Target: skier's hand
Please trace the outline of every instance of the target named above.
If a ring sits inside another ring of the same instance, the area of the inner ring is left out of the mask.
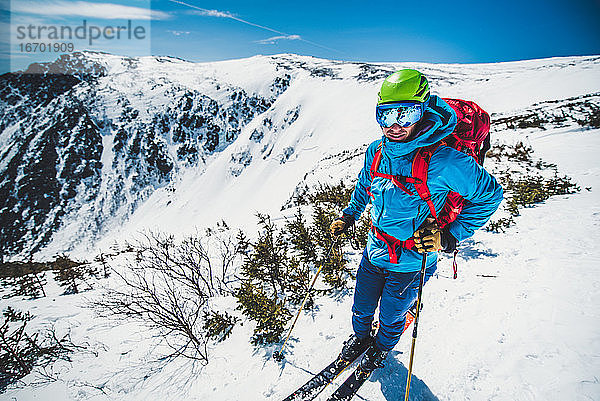
[[[422,226],[413,235],[416,250],[420,253],[435,252],[443,249],[442,244],[442,232],[435,222],[435,219],[428,218]]]
[[[337,218],[331,223],[330,227],[330,231],[333,236],[337,236],[343,233],[345,233],[354,222],[354,218],[351,215],[343,214],[342,217]]]

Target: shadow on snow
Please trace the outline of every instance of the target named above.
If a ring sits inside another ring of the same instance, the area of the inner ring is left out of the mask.
[[[460,247],[458,255],[466,261],[483,257],[489,257],[493,258],[499,255],[490,249],[481,249],[482,244],[471,239],[469,239],[463,242]],[[451,259],[451,255],[447,257]]]
[[[391,401],[404,400],[406,383],[408,372],[407,368],[394,357],[402,353],[397,351],[392,351],[391,355],[387,358],[385,367],[374,371],[370,381],[379,381],[381,385],[381,391],[386,401]],[[439,401],[439,398],[434,395],[425,383],[413,374],[411,380],[410,401]],[[360,394],[356,396],[359,398]]]

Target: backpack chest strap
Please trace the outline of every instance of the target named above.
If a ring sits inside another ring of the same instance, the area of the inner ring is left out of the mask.
[[[373,177],[378,177],[387,179],[392,181],[395,186],[396,186],[409,195],[412,196],[415,194],[407,188],[405,184],[411,182],[409,183],[414,183],[415,180],[411,177],[398,176],[394,175],[380,173],[376,171],[371,173]]]
[[[409,195],[412,196],[415,194],[407,188],[405,184],[408,183],[415,183],[415,179],[412,177],[406,177],[398,175],[386,174],[378,172],[380,162],[382,158],[381,145],[379,145],[373,159],[370,170],[371,181],[376,177],[384,178],[390,180],[396,186]]]

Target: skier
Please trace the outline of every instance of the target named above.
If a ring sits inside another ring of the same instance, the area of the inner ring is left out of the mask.
[[[378,94],[376,118],[382,129],[383,137],[371,143],[366,152],[365,161],[349,203],[342,215],[331,224],[330,229],[334,236],[346,231],[361,215],[368,203],[372,203],[370,214],[372,226],[357,273],[352,316],[353,333],[344,344],[340,355],[351,361],[367,349],[358,367],[367,374],[382,365],[388,353],[398,342],[405,324],[407,312],[416,300],[420,277],[422,255],[426,254],[426,282],[436,270],[438,251],[453,252],[459,242],[471,236],[475,230],[483,226],[498,207],[503,197],[502,189],[495,179],[478,164],[475,159],[448,146],[440,146],[431,157],[427,171],[427,184],[430,194],[429,203],[416,194],[415,186],[409,182],[399,183],[393,177],[410,177],[413,159],[418,149],[436,143],[453,132],[457,121],[455,111],[439,96],[431,95],[426,77],[416,70],[406,69],[393,73],[385,79]],[[450,191],[459,193],[466,201],[462,211],[453,222],[440,229],[431,208],[439,212],[443,207],[447,196]],[[374,339],[370,334],[372,323],[379,302],[379,330]],[[372,171],[376,155],[381,159],[376,165],[376,175]]]

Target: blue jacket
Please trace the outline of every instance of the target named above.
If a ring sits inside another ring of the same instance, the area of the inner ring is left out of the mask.
[[[407,142],[391,142],[385,137],[370,144],[367,150],[364,165],[360,173],[348,207],[342,211],[358,219],[369,202],[373,204],[370,212],[373,225],[382,231],[402,241],[410,238],[430,214],[427,203],[420,198],[412,184],[405,184],[415,195],[409,195],[396,186],[388,179],[376,177],[371,181],[370,170],[378,145],[382,145],[382,157],[378,171],[385,174],[411,176],[412,162],[417,149],[437,142],[452,132],[456,124],[456,114],[450,106],[437,96],[432,96],[425,111],[419,135]],[[486,223],[499,206],[503,198],[502,188],[493,177],[480,166],[473,158],[450,147],[442,146],[433,154],[429,165],[427,182],[436,213],[442,209],[449,191],[458,192],[467,201],[459,217],[447,227],[451,233],[459,242],[473,235],[474,231]],[[367,251],[370,262],[376,266],[393,271],[404,272],[420,271],[422,256],[417,252],[403,248],[398,257],[398,263],[390,263],[387,245],[370,232],[367,245]],[[437,252],[428,254],[428,266],[434,265],[437,260]],[[366,193],[369,186],[373,199]]]

